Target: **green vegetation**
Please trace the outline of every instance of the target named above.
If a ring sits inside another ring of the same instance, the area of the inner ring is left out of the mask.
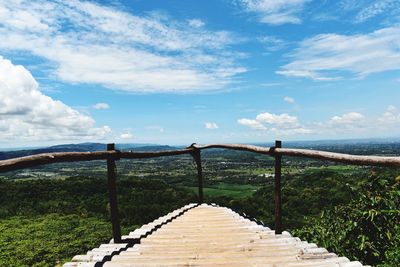
[[[249,185],[232,184],[220,182],[213,185],[206,185],[203,189],[204,194],[212,198],[213,197],[225,196],[234,199],[238,199],[251,196],[258,188],[259,190],[259,186]],[[190,189],[194,192],[197,193],[198,191],[198,187],[183,187],[186,188]]]
[[[26,180],[19,181],[0,180],[0,248],[0,266],[54,266],[70,259],[73,255],[80,254],[111,239],[111,227],[109,219],[107,185],[105,179],[76,177],[68,179]],[[121,178],[118,183],[119,191],[119,207],[123,234],[133,230],[138,226],[151,221],[173,210],[196,200],[196,196],[191,192],[186,190],[177,190],[169,186],[163,181],[149,181],[132,178]]]
[[[368,182],[362,185],[360,189],[353,189],[353,199],[346,204],[337,206],[333,208],[325,210],[320,216],[306,218],[306,224],[302,227],[294,231],[295,234],[307,240],[313,241],[323,246],[340,254],[347,255],[353,259],[357,259],[369,264],[376,265],[380,263],[388,263],[382,266],[400,266],[400,181],[395,181],[392,176],[378,175],[374,174],[369,177]]]
[[[50,214],[30,217],[21,217],[21,216],[0,220],[0,266],[54,266],[61,263],[73,255],[78,254],[97,246],[101,243],[107,242],[110,238],[110,223],[106,221],[93,217],[85,218],[75,215],[68,215]]]
[[[358,168],[357,170],[352,169],[344,171],[335,170],[332,168],[321,167],[320,169],[310,168],[301,173],[283,175],[282,180],[283,223],[287,229],[294,229],[303,226],[305,216],[314,216],[319,214],[323,209],[349,202],[352,198],[352,194],[350,186],[357,186],[358,183],[363,181],[362,177],[366,176],[368,172],[367,169]],[[271,180],[249,197],[240,199],[232,199],[224,197],[216,198],[211,198],[210,201],[217,202],[257,218],[269,225],[274,225],[274,205],[273,194],[274,188]]]
[[[332,251],[367,264],[383,267],[400,266],[400,220],[400,187],[399,170],[329,164],[321,161],[292,158],[284,158],[282,174],[283,213],[284,227],[301,238],[327,248]],[[57,164],[3,174],[0,179],[0,266],[54,266],[111,239],[111,227],[109,221],[108,196],[104,162],[88,162]],[[118,161],[118,198],[122,228],[125,234],[137,227],[197,199],[196,170],[192,158],[185,156],[145,160]],[[202,154],[205,179],[205,200],[232,208],[256,218],[273,227],[274,223],[273,180],[273,159],[260,155],[235,151],[211,150]],[[358,148],[358,154],[372,154]],[[381,153],[380,147],[372,147],[374,152]]]

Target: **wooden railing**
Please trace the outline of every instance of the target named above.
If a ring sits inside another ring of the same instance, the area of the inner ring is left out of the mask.
[[[107,168],[108,186],[111,218],[114,243],[122,243],[117,199],[116,174],[116,168],[115,161],[122,159],[138,159],[189,154],[193,157],[197,168],[198,192],[198,202],[203,204],[203,177],[201,159],[201,150],[214,148],[223,149],[228,149],[252,152],[271,156],[275,158],[274,189],[275,213],[275,232],[278,234],[282,233],[283,228],[282,223],[281,180],[281,168],[282,156],[299,157],[303,157],[349,164],[356,165],[387,166],[400,167],[400,157],[368,156],[363,156],[304,149],[296,149],[282,148],[281,141],[275,141],[275,147],[263,147],[250,145],[232,144],[215,144],[201,145],[193,144],[184,149],[176,150],[149,152],[123,152],[116,150],[114,144],[107,144],[107,151],[87,152],[68,152],[46,153],[4,160],[0,160],[0,173],[48,164],[55,163],[80,161],[107,160]]]

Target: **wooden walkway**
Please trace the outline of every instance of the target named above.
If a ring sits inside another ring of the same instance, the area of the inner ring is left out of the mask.
[[[103,244],[99,248],[91,250],[85,255],[79,255],[74,257],[72,262],[64,264],[64,267],[92,267],[96,266],[113,267],[119,266],[123,267],[190,266],[208,266],[239,267],[252,266],[275,267],[299,267],[303,266],[318,267],[357,267],[363,265],[358,262],[350,262],[346,257],[339,257],[323,248],[318,248],[315,244],[302,241],[286,232],[280,235],[276,235],[273,230],[249,220],[227,208],[204,204],[200,205],[191,204],[158,219],[132,232],[123,238],[131,241],[131,243],[117,244]]]

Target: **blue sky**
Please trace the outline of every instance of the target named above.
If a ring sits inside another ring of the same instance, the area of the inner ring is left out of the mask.
[[[0,147],[28,146],[87,141],[180,144],[219,142],[267,142],[275,139],[290,140],[309,140],[400,136],[400,2],[395,0],[340,0],[336,1],[310,0],[195,0],[67,1],[16,1],[0,1]]]

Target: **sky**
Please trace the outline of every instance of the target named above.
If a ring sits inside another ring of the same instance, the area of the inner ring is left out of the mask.
[[[308,140],[400,137],[400,0],[140,0],[86,1],[0,0],[0,148],[87,142],[146,143],[188,145],[192,143],[245,143],[268,142],[275,140]]]

